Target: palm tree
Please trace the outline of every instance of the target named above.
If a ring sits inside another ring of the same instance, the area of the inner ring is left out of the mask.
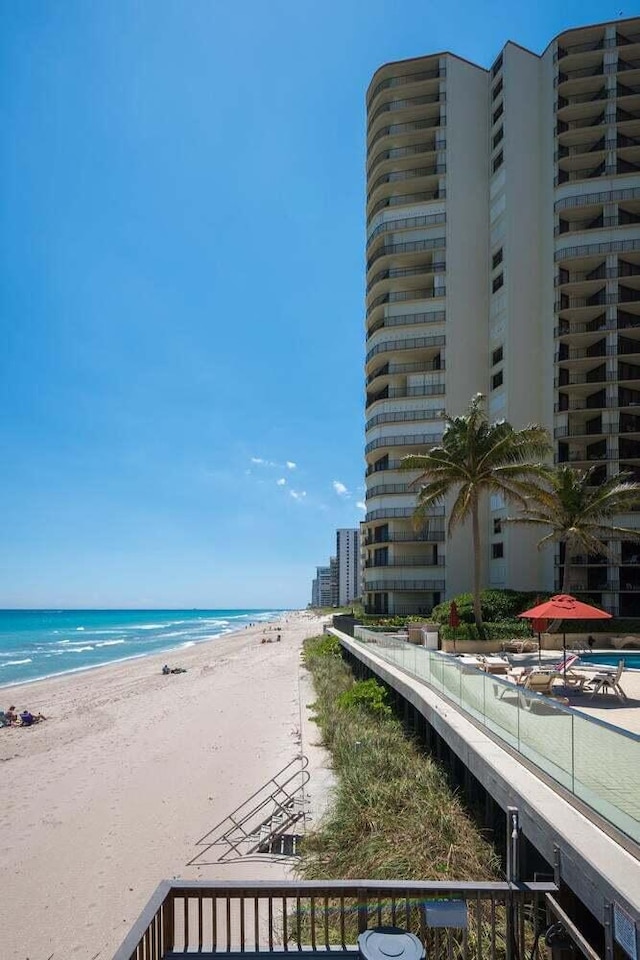
[[[481,577],[481,545],[479,517],[479,507],[482,496],[493,493],[502,495],[507,500],[522,503],[537,490],[538,478],[545,475],[546,469],[538,460],[546,455],[550,448],[548,434],[542,427],[532,424],[518,431],[505,421],[490,424],[484,410],[484,395],[478,394],[471,400],[467,413],[458,417],[445,416],[446,425],[441,445],[431,448],[426,454],[403,457],[401,464],[402,469],[422,471],[412,485],[420,485],[414,519],[416,525],[423,523],[430,508],[441,503],[451,494],[456,494],[448,519],[448,534],[471,518],[474,563],[473,584],[473,599],[474,617],[480,636],[484,636],[480,599]]]
[[[545,526],[551,529],[538,543],[539,548],[550,542],[565,543],[565,553],[561,593],[569,593],[571,588],[571,557],[577,552],[615,559],[608,545],[610,539],[619,537],[634,540],[640,540],[640,531],[614,525],[613,518],[640,503],[640,484],[629,479],[630,474],[622,474],[607,479],[599,485],[594,485],[593,476],[596,466],[584,471],[565,466],[560,466],[548,471],[546,482],[528,500],[521,514],[513,518],[508,518],[510,522]]]

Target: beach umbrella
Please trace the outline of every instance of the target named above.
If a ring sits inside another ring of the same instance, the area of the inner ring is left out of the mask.
[[[455,600],[452,600],[450,606],[448,622],[450,627],[455,631],[458,627],[460,623],[460,618]],[[456,637],[455,632],[453,636],[454,651],[455,653]]]
[[[548,627],[548,620],[545,618],[536,618],[532,620],[532,628],[538,635],[538,645],[539,643],[538,651],[539,667],[541,664],[541,633],[546,631]]]
[[[582,602],[569,595],[557,595],[540,604],[520,614],[519,617],[535,621],[540,619],[553,620],[558,619],[563,621],[563,666],[564,678],[566,684],[566,631],[564,625],[564,620],[610,619],[612,615],[598,608]]]

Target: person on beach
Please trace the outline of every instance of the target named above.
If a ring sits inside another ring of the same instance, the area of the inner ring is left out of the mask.
[[[20,715],[21,726],[30,726],[41,721],[47,719],[40,713],[34,716],[29,710],[25,709]]]
[[[171,672],[169,667],[166,663],[162,668],[162,673],[163,675],[167,675]]]
[[[9,725],[17,722],[18,718],[17,714],[15,712],[16,708],[13,704],[5,713],[5,718],[9,721]]]

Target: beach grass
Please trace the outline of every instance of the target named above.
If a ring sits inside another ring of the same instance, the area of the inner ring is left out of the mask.
[[[448,781],[445,771],[405,731],[388,706],[386,690],[374,681],[357,682],[341,655],[338,641],[328,635],[305,640],[304,661],[312,676],[317,699],[312,706],[325,746],[330,752],[336,777],[334,802],[322,821],[305,838],[298,872],[306,879],[367,878],[374,879],[499,880],[499,859],[491,844],[474,823]]]

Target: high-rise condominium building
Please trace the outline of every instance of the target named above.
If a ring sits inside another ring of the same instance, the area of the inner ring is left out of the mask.
[[[338,605],[342,607],[351,604],[360,594],[360,552],[359,548],[360,536],[360,529],[338,529],[336,533],[336,550],[338,566]]]
[[[335,597],[336,593],[334,569],[331,563],[334,559],[332,557],[329,566],[318,566],[316,569],[316,577],[312,583],[312,606],[321,607],[330,607],[336,605]]]
[[[624,469],[640,479],[640,18],[572,29],[555,38],[541,56],[508,42],[489,71],[447,52],[384,65],[375,73],[367,94],[366,399],[366,492],[364,598],[368,610],[399,613],[426,611],[443,597],[469,588],[471,581],[470,535],[464,528],[450,540],[445,537],[446,506],[434,510],[423,528],[415,531],[411,521],[416,495],[409,474],[398,469],[402,456],[427,449],[443,436],[442,412],[462,414],[475,392],[485,393],[491,419],[507,418],[516,428],[538,421],[554,436],[554,461],[595,468],[593,484]],[[502,523],[508,512],[499,497],[492,497],[482,518],[484,533],[483,579],[486,585],[551,590],[558,586],[563,554],[535,548],[544,531],[531,532]],[[640,548],[612,538],[613,561],[591,556],[574,557],[576,587],[621,616],[640,615]],[[638,525],[638,515],[619,518],[627,526]]]

